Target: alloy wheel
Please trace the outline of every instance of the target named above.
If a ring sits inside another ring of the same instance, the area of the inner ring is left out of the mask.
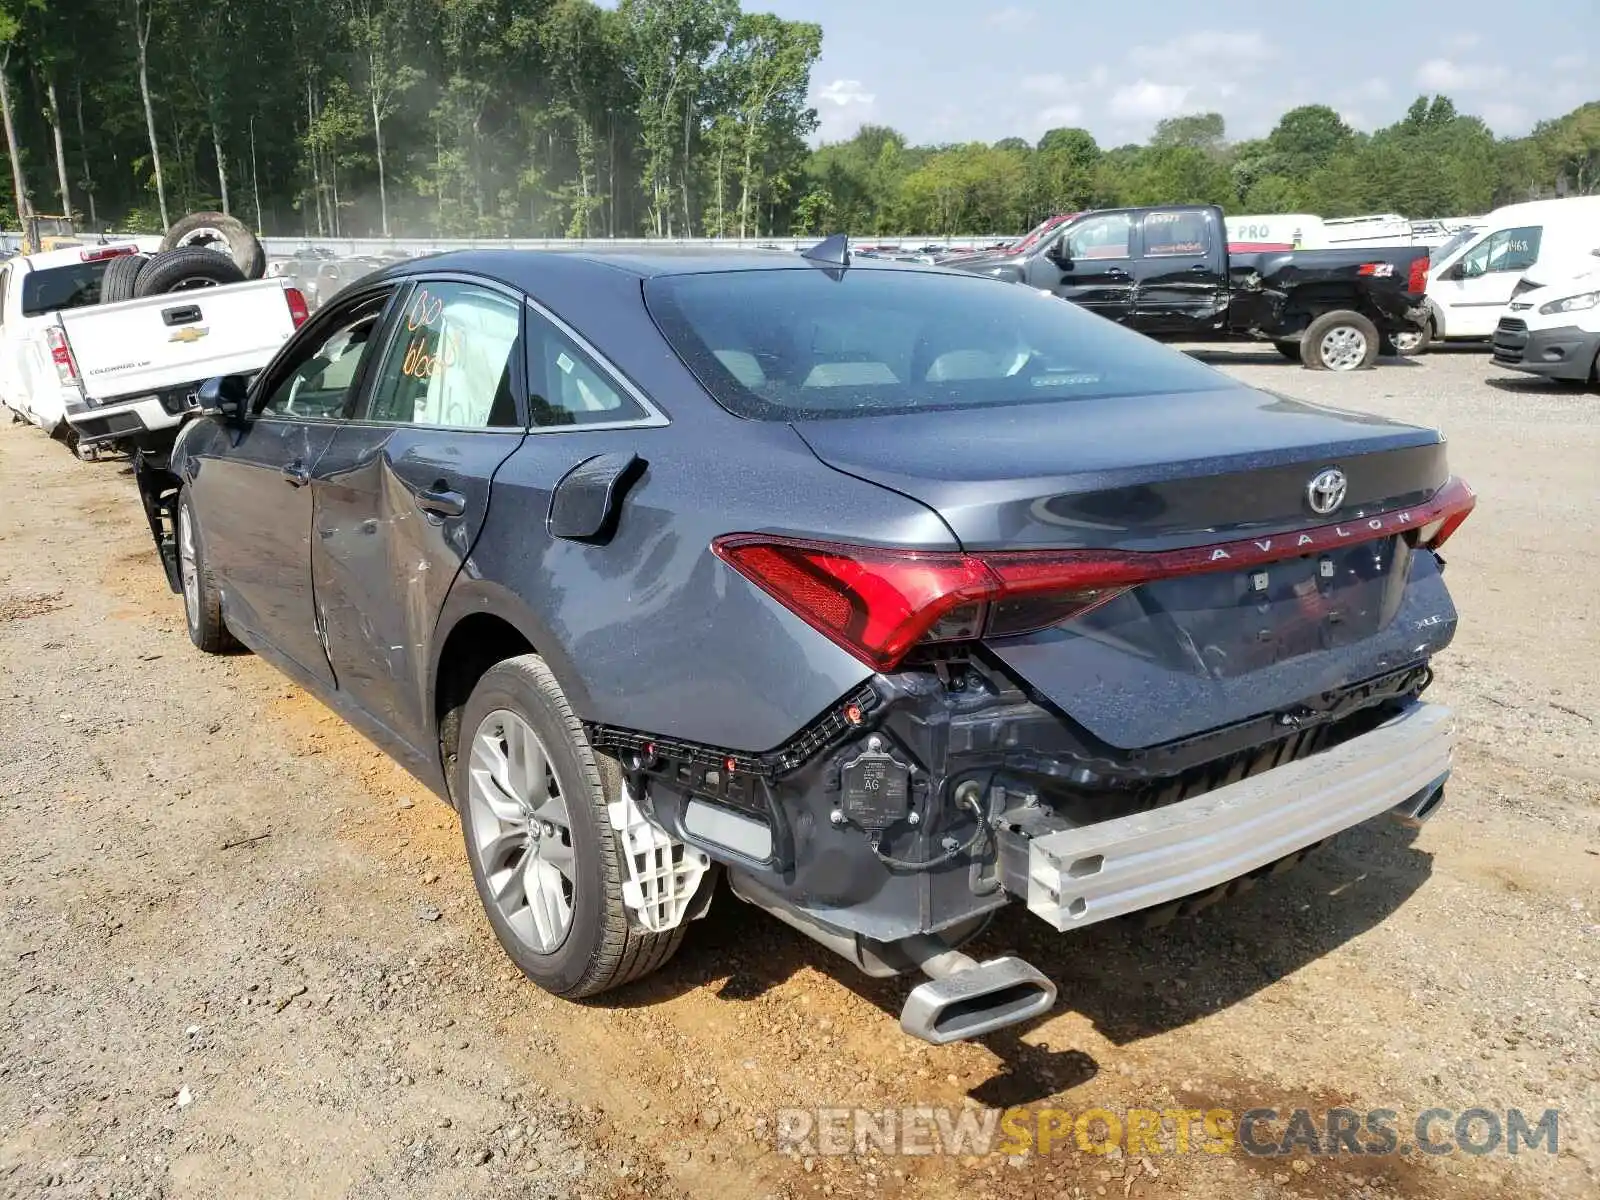
[[[494,906],[513,934],[533,952],[549,955],[560,948],[572,928],[576,875],[569,815],[561,787],[543,743],[525,719],[508,709],[493,710],[480,722],[472,738],[467,801],[470,807],[471,845]]]
[[[1361,331],[1351,326],[1338,326],[1326,333],[1320,344],[1320,356],[1327,369],[1335,371],[1346,371],[1358,368],[1365,359],[1367,351],[1367,340]]]
[[[192,520],[188,506],[179,507],[179,565],[186,615],[191,628],[198,628],[200,621],[200,589],[196,556],[196,545]]]

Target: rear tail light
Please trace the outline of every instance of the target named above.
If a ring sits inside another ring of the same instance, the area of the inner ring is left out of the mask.
[[[299,329],[309,318],[309,310],[306,298],[299,289],[292,287],[286,287],[283,292],[290,312],[294,328]]]
[[[46,343],[57,372],[59,382],[63,385],[75,384],[78,378],[77,367],[64,331],[58,326],[51,326],[46,331]]]
[[[1285,534],[1158,552],[1103,550],[935,552],[830,543],[756,534],[729,534],[713,541],[713,553],[817,630],[878,671],[892,670],[916,644],[1023,635],[1076,618],[1142,584],[1188,575],[1245,568],[1405,533],[1430,550],[1442,545],[1472,510],[1476,497],[1466,482],[1452,478],[1422,505]]]
[[[1408,292],[1420,295],[1426,293],[1431,260],[1428,255],[1422,255],[1413,259],[1409,268],[1407,288]]]
[[[137,247],[133,245],[117,245],[119,246],[99,247],[80,251],[80,259],[84,262],[95,262],[132,254],[136,252]]]

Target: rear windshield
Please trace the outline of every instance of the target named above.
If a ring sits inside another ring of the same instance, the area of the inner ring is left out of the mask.
[[[842,271],[808,268],[659,276],[646,282],[646,304],[671,345],[723,407],[741,416],[775,420],[808,419],[1225,389],[1233,385],[1224,376],[1178,353],[1037,289],[969,275],[855,268]]]
[[[28,318],[60,310],[95,304],[99,302],[101,282],[111,258],[32,271],[23,277],[21,303],[22,315]]]

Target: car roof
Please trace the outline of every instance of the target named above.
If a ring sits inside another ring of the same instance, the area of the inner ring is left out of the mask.
[[[813,268],[822,270],[827,264],[812,263],[793,251],[744,249],[680,245],[653,247],[629,247],[612,250],[578,249],[566,250],[478,249],[446,252],[400,262],[386,268],[383,275],[392,277],[439,271],[456,271],[487,276],[531,291],[544,275],[544,269],[558,264],[573,272],[593,271],[596,275],[620,272],[640,278],[674,275]],[[857,258],[852,261],[851,270],[926,270],[930,268],[878,259]]]

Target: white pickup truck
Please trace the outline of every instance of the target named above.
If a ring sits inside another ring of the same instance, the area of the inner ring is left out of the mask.
[[[112,444],[148,448],[173,435],[200,383],[211,376],[252,373],[262,368],[309,313],[303,296],[284,279],[269,279],[154,295],[115,303],[99,304],[100,283],[111,260],[147,249],[140,241],[91,245],[14,258],[0,267],[0,401],[23,418],[64,439],[81,454]]]

